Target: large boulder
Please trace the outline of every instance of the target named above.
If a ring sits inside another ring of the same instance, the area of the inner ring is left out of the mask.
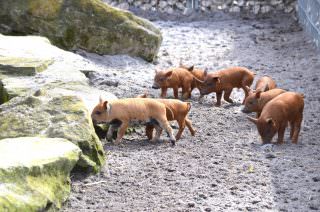
[[[69,176],[71,171],[78,160],[81,152],[77,146],[70,142],[64,139],[58,138],[21,137],[21,138],[4,139],[0,141],[0,211],[44,211],[50,209],[54,210],[60,208],[62,203],[66,200],[70,192],[70,180]]]
[[[153,60],[159,49],[162,39],[161,32],[149,22],[135,16],[129,12],[114,8],[104,3],[100,0],[49,0],[45,1],[41,0],[12,0],[8,1],[0,1],[0,32],[7,34],[19,34],[23,35],[32,34],[41,35],[47,37],[55,45],[68,50],[81,49],[100,54],[128,54],[134,56],[139,56],[149,61]]]
[[[73,95],[69,95],[63,90],[52,90],[41,89],[34,93],[34,95],[27,95],[15,97],[5,104],[0,105],[0,139],[8,138],[37,136],[53,138],[57,137],[66,139],[79,146],[82,151],[82,154],[77,165],[78,168],[93,172],[97,172],[104,163],[105,161],[105,154],[101,142],[95,133],[91,118],[87,108],[80,97]]]

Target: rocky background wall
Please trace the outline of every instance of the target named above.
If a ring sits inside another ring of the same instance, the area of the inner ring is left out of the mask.
[[[320,47],[320,0],[311,0],[313,1],[307,0],[299,0],[298,3],[298,14],[300,23],[303,25],[306,30],[312,37],[315,44],[319,49]]]
[[[193,5],[198,11],[205,12],[214,12],[219,11],[230,12],[235,13],[244,12],[256,15],[270,14],[270,13],[278,11],[282,12],[289,13],[295,12],[296,8],[296,0],[195,0],[191,1],[185,0],[125,0],[105,0],[103,1],[113,6],[119,7],[123,9],[128,9],[132,7],[138,8],[143,10],[147,10],[158,11],[170,14],[178,13],[182,13],[186,15],[190,12],[189,6]]]

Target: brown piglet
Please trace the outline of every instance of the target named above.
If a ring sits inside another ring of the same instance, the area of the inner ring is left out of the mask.
[[[174,97],[178,99],[178,89],[182,87],[182,97],[183,99],[187,99],[191,97],[191,93],[194,87],[195,82],[194,84],[193,76],[189,71],[183,68],[171,68],[171,69],[159,71],[156,70],[156,73],[154,78],[154,82],[152,86],[152,88],[156,89],[160,89],[161,87],[161,93],[160,97],[165,98],[167,94],[167,89],[169,88],[173,88]]]
[[[194,69],[194,65],[189,67],[184,65],[180,62],[179,68],[183,68],[187,70],[191,73],[192,73],[196,80],[197,79],[203,81],[204,81],[205,75],[205,71],[201,69],[195,68]],[[199,82],[200,81],[194,80],[194,87],[196,87],[199,91],[200,93],[200,86],[201,86]],[[200,94],[199,98],[199,102],[202,99],[203,95]]]
[[[292,143],[297,143],[303,117],[304,103],[304,99],[303,95],[298,93],[292,92],[286,92],[279,95],[267,103],[263,109],[259,118],[257,119],[250,117],[247,118],[256,125],[264,145],[265,144],[271,143],[272,139],[277,132],[278,136],[277,144],[282,144],[283,142],[285,130],[289,122],[291,129],[290,134],[290,138],[292,141]]]
[[[195,134],[195,131],[192,126],[192,122],[188,119],[187,115],[191,108],[191,103],[187,102],[183,102],[179,100],[173,99],[155,99],[158,101],[164,104],[171,111],[166,113],[167,117],[167,120],[170,121],[176,120],[179,126],[179,130],[176,136],[176,140],[180,139],[185,126],[187,126],[192,136],[196,135]],[[146,135],[150,141],[153,137],[153,131],[154,127],[151,123],[146,126]],[[146,98],[148,94],[145,93],[145,94],[137,96],[141,98]]]
[[[265,91],[267,92],[263,92],[260,90],[254,91],[247,87],[248,92],[249,90],[249,95],[245,100],[244,107],[242,110],[242,112],[246,113],[255,112],[257,113],[257,117],[259,117],[263,108],[268,102],[277,96],[287,91],[284,91],[286,90],[276,88],[271,90]]]
[[[101,123],[109,123],[110,125],[107,134],[107,139],[111,139],[113,132],[119,128],[116,139],[115,144],[119,144],[126,131],[127,127],[129,126],[130,122],[138,122],[141,124],[152,124],[156,129],[156,136],[154,140],[159,139],[161,133],[161,129],[165,130],[170,138],[172,145],[175,145],[176,140],[173,134],[172,128],[170,126],[166,116],[166,106],[162,103],[156,100],[147,98],[134,98],[120,99],[108,101],[103,101],[100,97],[100,102],[95,107],[92,112],[91,117],[94,124]]]
[[[277,87],[276,83],[271,77],[267,76],[262,76],[264,77],[258,78],[260,79],[256,82],[255,89],[257,92],[258,90],[263,92],[266,91],[273,89]]]
[[[233,88],[242,88],[245,93],[245,99],[248,95],[248,92],[246,86],[250,87],[254,79],[254,73],[248,69],[244,67],[231,67],[226,69],[220,70],[215,72],[207,73],[207,71],[204,72],[204,80],[195,79],[200,85],[200,94],[205,95],[209,94],[213,92],[216,92],[217,99],[216,106],[220,106],[221,104],[222,93],[224,92],[224,100],[230,103],[233,103],[233,101],[230,97]]]

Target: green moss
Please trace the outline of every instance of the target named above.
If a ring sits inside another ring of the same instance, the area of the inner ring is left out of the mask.
[[[77,96],[50,96],[50,93],[45,92],[45,96],[32,96],[20,97],[13,99],[7,103],[0,106],[0,138],[8,138],[26,136],[33,136],[56,137],[66,138],[75,144],[79,146],[83,153],[88,158],[77,165],[86,170],[99,171],[101,166],[105,163],[105,157],[103,147],[94,130],[90,115],[82,101]]]
[[[41,59],[23,58],[13,57],[0,57],[0,73],[2,73],[8,75],[30,76],[32,76],[47,69],[49,65],[51,65],[54,61],[50,59],[47,60]]]
[[[10,139],[0,140],[1,153],[0,172],[0,211],[42,211],[50,209],[59,209],[70,193],[70,182],[69,175],[75,164],[79,158],[80,149],[66,140],[62,139],[34,138],[19,138],[15,139]],[[25,151],[29,151],[30,155],[26,155],[22,154],[18,155],[14,154],[17,144],[22,145]],[[53,154],[52,148],[56,149]]]
[[[55,45],[68,50],[79,48],[99,54],[127,54],[135,56],[139,56],[149,61],[153,59],[158,52],[162,39],[161,31],[154,26],[149,21],[139,18],[128,12],[111,7],[100,0],[66,0],[56,1],[52,0],[48,1],[28,0],[23,3],[18,0],[11,0],[10,3],[0,1],[0,7],[5,11],[21,11],[23,12],[4,13],[2,17],[7,17],[5,23],[15,31],[20,31],[26,34],[39,34],[48,37]],[[53,4],[52,8],[47,6]]]
[[[59,0],[48,0],[44,1],[34,0],[29,0],[28,5],[28,12],[32,14],[33,16],[48,19],[52,19],[57,17],[60,12],[60,11],[62,4],[63,1]]]

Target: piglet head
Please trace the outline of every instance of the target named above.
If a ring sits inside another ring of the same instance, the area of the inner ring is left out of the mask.
[[[154,82],[152,86],[153,89],[160,89],[162,87],[167,87],[168,85],[168,80],[171,78],[173,71],[171,70],[160,71],[156,70],[155,73]]]
[[[110,108],[109,104],[108,106],[108,101],[103,101],[101,97],[100,96],[99,103],[94,108],[91,114],[91,117],[94,124],[102,123],[107,121],[108,115],[108,111]]]
[[[277,129],[275,121],[271,118],[266,118],[268,119],[262,118],[257,119],[250,117],[247,118],[256,125],[259,133],[262,139],[263,144],[266,144],[271,143],[272,139],[277,132]]]
[[[205,72],[204,70],[204,81],[201,82],[200,87],[200,94],[202,95],[206,95],[216,91],[217,87],[217,84],[220,83],[220,77],[215,75],[208,75],[206,70]]]
[[[259,111],[259,102],[261,95],[262,91],[253,91],[247,86],[249,90],[249,96],[245,99],[244,108],[243,107],[242,112],[246,113],[255,112]]]

